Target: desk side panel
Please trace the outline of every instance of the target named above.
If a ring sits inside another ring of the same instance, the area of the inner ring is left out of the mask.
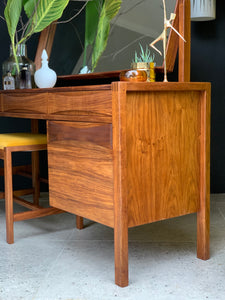
[[[114,223],[113,198],[112,157],[111,124],[107,124],[70,122],[48,122],[48,149],[49,181],[50,203],[53,207],[60,208],[64,210],[87,218],[100,223],[113,227]]]
[[[199,203],[200,191],[200,124],[201,120],[200,91],[159,91],[153,92],[127,92],[127,99],[127,178],[129,227],[134,226],[187,214],[197,212]]]

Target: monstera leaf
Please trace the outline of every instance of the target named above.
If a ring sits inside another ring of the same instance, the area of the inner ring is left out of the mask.
[[[28,28],[27,32],[29,31],[33,33],[36,33],[41,31],[44,29],[54,21],[61,17],[63,12],[65,8],[68,4],[69,0],[24,0],[24,9],[29,19],[30,17],[30,26],[32,26]]]
[[[104,4],[103,5],[99,19],[96,37],[92,55],[92,71],[94,70],[97,64],[100,57],[104,51],[106,47],[107,44],[110,27],[110,22],[117,14],[118,13],[121,6],[122,1],[120,0],[105,0]]]

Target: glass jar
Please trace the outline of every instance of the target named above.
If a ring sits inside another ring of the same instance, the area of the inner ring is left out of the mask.
[[[7,90],[7,85],[4,84],[9,76],[13,76],[15,83],[15,89],[34,88],[35,86],[34,80],[35,66],[34,62],[30,60],[27,56],[27,50],[26,45],[27,44],[23,43],[18,45],[17,53],[17,57],[19,65],[19,75],[18,73],[16,63],[13,54],[12,46],[10,46],[10,54],[9,58],[5,61],[4,61],[2,65],[3,83],[3,88]]]
[[[122,71],[120,74],[120,81],[138,82],[145,82],[147,79],[147,75],[146,71],[142,70],[133,69],[135,70]]]

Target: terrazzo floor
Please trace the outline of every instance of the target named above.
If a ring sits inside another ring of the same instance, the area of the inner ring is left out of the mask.
[[[0,300],[101,300],[154,300],[225,299],[225,194],[211,195],[211,258],[207,261],[203,261],[196,258],[196,214],[190,215],[137,227],[129,230],[129,287],[121,288],[114,284],[114,263],[113,230],[105,226],[86,220],[84,229],[80,231],[75,228],[75,216],[66,213],[33,220],[19,222],[15,223],[15,243],[9,246],[5,240],[5,227],[4,200],[0,200]],[[41,193],[41,200],[44,204],[48,197],[48,193]],[[20,209],[16,206],[16,210]]]

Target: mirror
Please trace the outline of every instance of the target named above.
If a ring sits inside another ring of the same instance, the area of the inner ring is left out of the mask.
[[[148,47],[155,58],[154,59],[157,67],[161,67],[163,63],[163,56],[161,56],[152,48],[148,45],[159,36],[162,32],[164,24],[164,13],[162,0],[123,0],[122,3],[121,8],[117,16],[113,19],[106,49],[102,55],[94,72],[102,72],[126,69],[129,69],[132,61],[137,51],[138,57],[141,50],[140,46],[141,44],[144,50]],[[167,19],[170,17],[170,13],[174,12],[177,0],[166,0]],[[82,66],[83,56],[82,54],[73,71],[73,74],[78,74]],[[163,45],[161,41],[159,41],[156,46],[162,52]],[[87,57],[91,58],[91,53]],[[169,36],[169,29],[167,33]]]

